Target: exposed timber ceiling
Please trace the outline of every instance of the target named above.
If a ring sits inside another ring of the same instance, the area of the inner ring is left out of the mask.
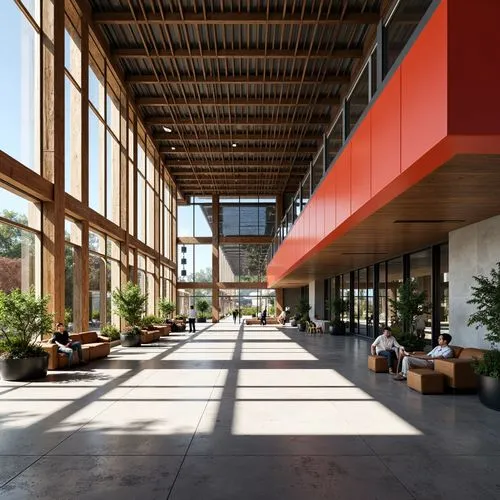
[[[90,0],[94,22],[102,31],[125,76],[146,125],[157,143],[174,180],[185,195],[276,194],[295,191],[322,142],[323,135],[337,112],[341,100],[373,40],[381,9],[387,2],[380,0],[219,0]]]

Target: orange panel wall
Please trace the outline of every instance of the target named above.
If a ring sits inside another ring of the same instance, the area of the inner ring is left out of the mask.
[[[408,168],[447,135],[447,109],[448,105],[447,92],[447,9],[443,6],[434,13],[432,20],[428,24],[404,60],[401,70],[401,170]]]
[[[393,76],[382,93],[373,105],[371,111],[371,182],[373,195],[387,186],[401,172],[401,121],[400,117],[401,111],[401,73],[399,69]]]
[[[500,100],[497,96],[500,66],[497,61],[500,44],[500,30],[497,25],[500,14],[500,1],[486,0],[442,0],[397,70],[388,81],[328,173],[289,235],[280,247],[268,267],[268,282],[271,286],[310,257],[437,168],[458,152],[467,152],[469,148],[475,152],[500,150],[500,145],[494,135],[485,139],[470,134],[500,133]],[[451,136],[450,132],[470,135]],[[322,212],[325,220],[321,224]]]
[[[471,1],[467,0],[448,0],[449,6],[448,18],[449,22],[449,77],[453,83],[449,89],[449,112],[450,134],[500,134],[500,99],[496,98],[499,92],[500,82],[500,1],[496,0]]]

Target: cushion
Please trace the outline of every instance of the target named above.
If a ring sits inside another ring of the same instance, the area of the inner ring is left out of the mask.
[[[70,339],[73,341],[77,341],[82,343],[83,345],[82,334],[76,333],[72,333],[74,334],[70,334]]]
[[[92,343],[98,342],[98,336],[97,332],[82,332],[81,335],[83,344]]]
[[[426,368],[413,368],[408,371],[407,382],[408,387],[417,391],[423,394],[442,394],[444,391],[444,386],[445,378],[443,374],[434,371],[434,370]]]
[[[386,357],[369,355],[368,358],[368,369],[377,373],[383,372],[387,372],[388,370],[388,365]]]
[[[106,357],[110,352],[110,344],[108,343],[90,343],[92,344],[88,344],[89,348],[90,358],[90,360],[93,360]]]
[[[458,355],[459,359],[474,359],[472,358],[482,359],[485,351],[481,349],[475,348],[464,348],[461,352],[459,356]]]
[[[450,345],[449,347],[452,349],[453,353],[453,357],[455,358],[459,358],[460,354],[463,350],[464,349],[460,346],[456,346]]]

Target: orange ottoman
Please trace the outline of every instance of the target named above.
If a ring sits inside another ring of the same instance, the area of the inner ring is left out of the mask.
[[[388,372],[388,367],[387,358],[383,357],[384,356],[369,355],[368,358],[368,369],[377,373],[386,372]]]
[[[445,379],[444,375],[428,368],[416,368],[408,370],[407,381],[408,387],[417,391],[423,394],[442,394],[444,391]]]

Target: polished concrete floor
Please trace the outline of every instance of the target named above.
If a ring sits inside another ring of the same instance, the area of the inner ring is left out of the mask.
[[[235,325],[231,321],[208,326],[197,334],[172,335],[159,343],[139,348],[115,348],[109,357],[80,371],[52,372],[46,380],[30,383],[0,382],[0,499],[170,499],[174,500],[257,499],[482,499],[500,499],[500,414],[482,407],[474,395],[421,396],[385,374],[374,374],[365,369],[369,344],[362,339],[298,334],[297,329]]]

